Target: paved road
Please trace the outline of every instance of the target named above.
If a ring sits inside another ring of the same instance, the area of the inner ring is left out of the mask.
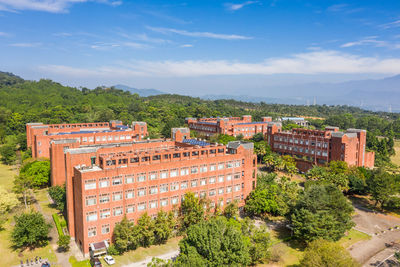
[[[168,252],[168,253],[156,256],[156,257],[164,260],[173,259],[177,257],[179,253],[179,250],[173,250],[175,251]],[[153,257],[149,257],[144,260],[140,262],[131,263],[127,265],[122,266],[124,267],[143,267],[147,266],[147,264],[151,262],[152,258]]]
[[[400,240],[400,229],[396,229],[391,231],[388,229],[391,227],[400,226],[400,218],[370,211],[361,207],[355,207],[356,213],[353,220],[356,224],[355,229],[369,234],[373,237],[369,240],[361,241],[351,246],[349,250],[353,257],[364,266],[374,266],[370,263],[375,263],[380,260],[384,260],[385,254],[379,255],[377,254],[388,247],[386,245]],[[376,233],[380,233],[377,236]]]

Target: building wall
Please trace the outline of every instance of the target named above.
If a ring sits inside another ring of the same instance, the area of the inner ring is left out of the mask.
[[[238,200],[240,205],[244,205],[244,199],[256,185],[256,157],[251,150],[239,147],[234,155],[225,153],[225,146],[208,147],[196,149],[192,146],[174,151],[170,151],[162,154],[161,160],[155,160],[151,162],[144,162],[140,159],[138,163],[130,163],[123,167],[116,160],[116,166],[109,166],[93,171],[88,171],[84,169],[79,171],[75,170],[74,175],[70,178],[73,182],[73,195],[82,194],[82,199],[75,197],[74,210],[75,216],[80,213],[79,217],[75,217],[74,225],[75,231],[69,231],[75,238],[78,244],[83,243],[84,253],[88,253],[90,243],[111,239],[112,230],[115,224],[121,220],[125,213],[129,219],[137,220],[146,211],[138,211],[138,204],[146,202],[148,206],[146,210],[150,215],[154,215],[161,209],[161,199],[168,198],[168,205],[162,207],[166,211],[170,210],[175,206],[170,201],[177,196],[178,201],[175,205],[180,204],[181,198],[186,192],[191,191],[198,193],[205,191],[209,199],[218,204],[222,201],[225,206],[228,201]],[[111,215],[110,218],[100,219],[100,210],[110,209],[112,215],[115,207],[122,207],[123,214],[117,216]],[[163,159],[163,155],[186,152],[199,152],[198,156]],[[114,154],[119,151],[113,150],[114,155],[107,155],[107,149],[96,152],[102,154],[103,164],[109,159],[117,159]],[[81,161],[83,157],[87,158],[89,154],[69,154],[71,162],[76,161]],[[86,213],[96,211],[98,216],[96,221],[86,222]],[[103,194],[110,194],[111,202],[99,204],[99,196]],[[96,196],[96,204],[92,206],[86,206],[86,200],[87,196]],[[223,149],[221,153],[200,155],[200,152],[218,148]],[[99,188],[100,178],[109,178],[109,187]],[[93,180],[96,184],[96,188],[84,190],[86,182]],[[122,200],[112,201],[113,192],[122,192]],[[87,229],[96,227],[97,233],[95,237],[88,237]],[[110,233],[101,234],[101,226],[110,224]],[[112,185],[113,177],[122,177],[122,185]],[[127,205],[135,204],[135,213],[126,213]],[[134,190],[135,197],[131,199],[126,198],[126,190]],[[168,192],[160,193],[160,185],[168,184]],[[158,192],[151,195],[149,189],[154,186],[158,186]],[[161,178],[161,170],[168,170],[168,178]],[[145,188],[145,196],[138,196],[138,188]],[[137,181],[139,175],[146,173],[146,181]],[[134,183],[127,183],[127,178],[133,174],[134,178]],[[157,201],[157,207],[149,208],[150,201]],[[207,172],[200,172],[200,166],[207,165]],[[157,172],[157,179],[151,180],[150,174]],[[197,180],[197,187],[190,186],[192,180]],[[171,191],[171,183],[178,186],[177,190]],[[174,177],[170,176],[176,168],[179,174]],[[192,169],[196,165],[198,169],[198,173],[192,173]],[[200,181],[206,177],[206,185],[200,185]],[[215,165],[216,170],[210,171],[210,165]],[[183,181],[187,181],[187,188],[182,187]],[[224,193],[219,194],[218,189],[224,188]],[[223,175],[225,180],[219,182],[219,177]],[[231,186],[231,192],[227,193],[226,188]],[[215,195],[210,195],[210,191],[215,189]],[[123,157],[134,156],[127,153]],[[219,163],[224,169],[218,169]],[[188,175],[182,169],[188,169]],[[215,176],[215,181],[210,179]],[[228,176],[232,177],[229,181]]]

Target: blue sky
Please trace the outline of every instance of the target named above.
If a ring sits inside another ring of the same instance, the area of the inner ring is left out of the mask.
[[[400,0],[388,0],[333,1],[325,0],[306,1],[294,0],[248,1],[220,1],[214,0],[180,1],[92,0],[0,0],[0,70],[13,72],[27,79],[49,78],[67,85],[91,87],[121,83],[138,88],[154,88],[170,92],[199,95],[204,94],[237,94],[245,92],[255,95],[266,85],[279,85],[310,82],[338,82],[348,80],[391,76],[400,73]]]

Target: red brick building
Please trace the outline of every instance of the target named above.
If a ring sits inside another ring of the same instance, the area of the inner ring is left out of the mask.
[[[264,135],[267,131],[268,122],[272,121],[272,117],[262,117],[262,121],[258,122],[252,122],[252,118],[251,115],[245,115],[241,117],[232,117],[210,118],[186,118],[186,122],[191,131],[195,131],[199,133],[208,137],[217,134],[224,134],[234,136],[243,135],[244,139],[250,139],[254,135],[258,133],[263,133]]]
[[[99,144],[129,142],[135,140],[142,140],[147,134],[147,124],[144,122],[132,122],[131,127],[125,126],[119,121],[111,121],[110,123],[106,122],[92,123],[62,124],[57,124],[45,125],[41,123],[29,123],[26,125],[27,135],[27,145],[31,149],[33,158],[38,158],[40,157],[49,158],[52,166],[51,171],[51,185],[62,185],[66,183],[65,166],[63,155],[65,149],[89,146]]]
[[[306,171],[314,165],[323,165],[328,162],[335,160],[345,161],[350,166],[361,166],[369,168],[374,168],[374,152],[366,152],[366,131],[358,129],[349,129],[345,132],[341,132],[337,127],[328,127],[324,130],[294,129],[291,131],[282,131],[278,125],[267,133],[266,138],[273,151],[282,154],[292,155],[296,160],[298,168],[302,171]]]
[[[252,144],[238,141],[225,145],[213,144],[190,138],[190,132],[188,128],[177,128],[172,130],[173,140],[157,140],[135,141],[121,143],[96,144],[84,146],[79,144],[75,139],[52,140],[51,150],[57,157],[51,158],[52,168],[59,172],[65,173],[67,194],[67,217],[69,233],[86,255],[93,245],[111,243],[114,225],[126,215],[128,219],[135,221],[146,211],[152,217],[161,209],[168,211],[179,205],[185,193],[191,191],[201,197],[206,197],[212,201],[212,205],[225,205],[231,201],[238,200],[241,207],[244,203],[244,199],[256,185],[257,166]]]

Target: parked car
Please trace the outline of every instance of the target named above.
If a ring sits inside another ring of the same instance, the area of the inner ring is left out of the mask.
[[[50,264],[47,262],[43,263],[42,262],[41,267],[50,267]]]
[[[102,267],[101,260],[100,262],[99,258],[95,257],[93,257],[90,259],[90,263],[92,267]]]
[[[115,261],[112,256],[108,255],[107,254],[104,258],[104,260],[107,264],[111,265],[115,264]]]

